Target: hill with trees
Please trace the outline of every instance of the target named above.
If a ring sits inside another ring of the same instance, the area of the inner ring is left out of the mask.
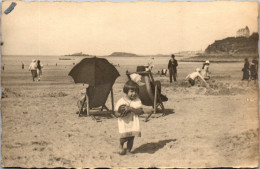
[[[258,33],[254,33],[249,37],[229,37],[222,40],[217,40],[212,44],[207,47],[205,51],[206,54],[229,54],[233,55],[238,54],[257,54],[258,52],[258,41],[259,37]]]

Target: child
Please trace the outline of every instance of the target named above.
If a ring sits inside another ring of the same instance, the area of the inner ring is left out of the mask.
[[[197,67],[196,71],[188,75],[185,79],[189,81],[189,82],[193,87],[195,84],[195,79],[199,78],[203,81],[206,86],[206,87],[210,87],[209,86],[202,76],[201,76],[200,72],[202,71],[198,68]]]
[[[141,135],[139,124],[139,120],[138,115],[143,114],[142,104],[140,98],[139,100],[138,95],[139,91],[138,84],[131,80],[128,80],[124,86],[123,91],[126,95],[119,100],[118,101],[115,107],[116,114],[115,112],[115,114],[118,118],[118,125],[120,137],[120,150],[119,154],[122,155],[127,154],[125,153],[130,153],[133,146],[134,138],[136,136],[140,137]],[[123,147],[125,142],[127,142],[127,147],[126,151]]]
[[[209,67],[210,63],[209,60],[206,60],[202,67],[202,69],[201,73],[202,77],[206,80],[209,80],[210,79],[209,72]]]

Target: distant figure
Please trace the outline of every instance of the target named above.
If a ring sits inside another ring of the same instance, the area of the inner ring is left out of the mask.
[[[166,76],[167,74],[167,69],[162,69],[161,72],[161,76]]]
[[[144,113],[142,107],[142,103],[138,96],[139,91],[139,87],[137,83],[136,83],[131,80],[130,80],[125,83],[123,90],[124,94],[126,95],[117,101],[115,108],[115,114],[118,118],[118,126],[120,137],[120,148],[119,153],[120,155],[124,155],[127,153],[131,153],[135,137],[140,137],[141,135],[140,127],[139,122],[139,115]],[[125,151],[124,146],[125,142],[127,144],[127,148]]]
[[[147,70],[146,71],[150,70],[151,72],[154,66],[154,57],[153,57],[149,59],[147,66]]]
[[[208,86],[208,84],[207,83],[201,75],[201,73],[200,75],[201,71],[198,67],[196,70],[196,71],[188,75],[185,79],[188,80],[192,87],[193,86],[195,85],[195,80],[199,78],[203,81],[207,88]]]
[[[250,76],[250,80],[256,80],[257,78],[257,73],[256,66],[254,62],[253,61],[250,65],[249,72]]]
[[[202,68],[201,73],[202,77],[206,80],[210,79],[209,72],[209,67],[210,63],[209,60],[206,60],[205,63],[204,62]]]
[[[57,62],[56,65],[57,67]]]
[[[24,63],[22,63],[22,69],[24,69]]]
[[[40,77],[42,76],[42,70],[43,66],[40,62],[40,60],[38,60],[37,63],[37,71],[38,81],[40,81]]]
[[[258,67],[259,63],[258,62],[258,58],[256,56],[252,61],[252,63],[254,63],[256,71],[256,77],[258,80]]]
[[[249,62],[247,58],[245,58],[245,61],[244,66],[242,70],[243,72],[243,76],[242,80],[249,80],[249,66],[250,66]]]
[[[34,82],[36,80],[34,80],[37,76],[37,64],[35,59],[33,59],[29,67],[29,71],[31,71],[32,76]]]
[[[3,72],[5,68],[3,64],[2,68]]]
[[[171,56],[171,59],[169,60],[168,67],[170,75],[170,83],[172,83],[172,76],[174,79],[174,81],[176,81],[177,75],[177,69],[178,63],[176,59],[175,60],[175,56],[173,53]]]

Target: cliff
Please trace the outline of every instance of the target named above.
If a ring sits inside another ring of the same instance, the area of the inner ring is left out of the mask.
[[[254,33],[249,37],[229,37],[222,40],[217,40],[206,48],[205,53],[210,54],[250,54],[254,54],[258,53],[258,40],[259,36],[258,33]]]

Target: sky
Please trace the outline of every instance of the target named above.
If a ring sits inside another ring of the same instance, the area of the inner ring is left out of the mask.
[[[142,55],[169,54],[184,51],[204,50],[207,46],[215,41],[228,37],[235,36],[238,29],[248,26],[251,32],[258,32],[258,2],[229,1],[201,2],[104,2],[27,2],[17,1],[17,5],[13,11],[8,15],[2,14],[2,40],[4,43],[2,50],[2,55],[60,55],[71,54],[81,52],[92,55],[108,55],[114,52],[128,52]],[[2,12],[10,5],[11,1],[4,1],[2,7]]]

